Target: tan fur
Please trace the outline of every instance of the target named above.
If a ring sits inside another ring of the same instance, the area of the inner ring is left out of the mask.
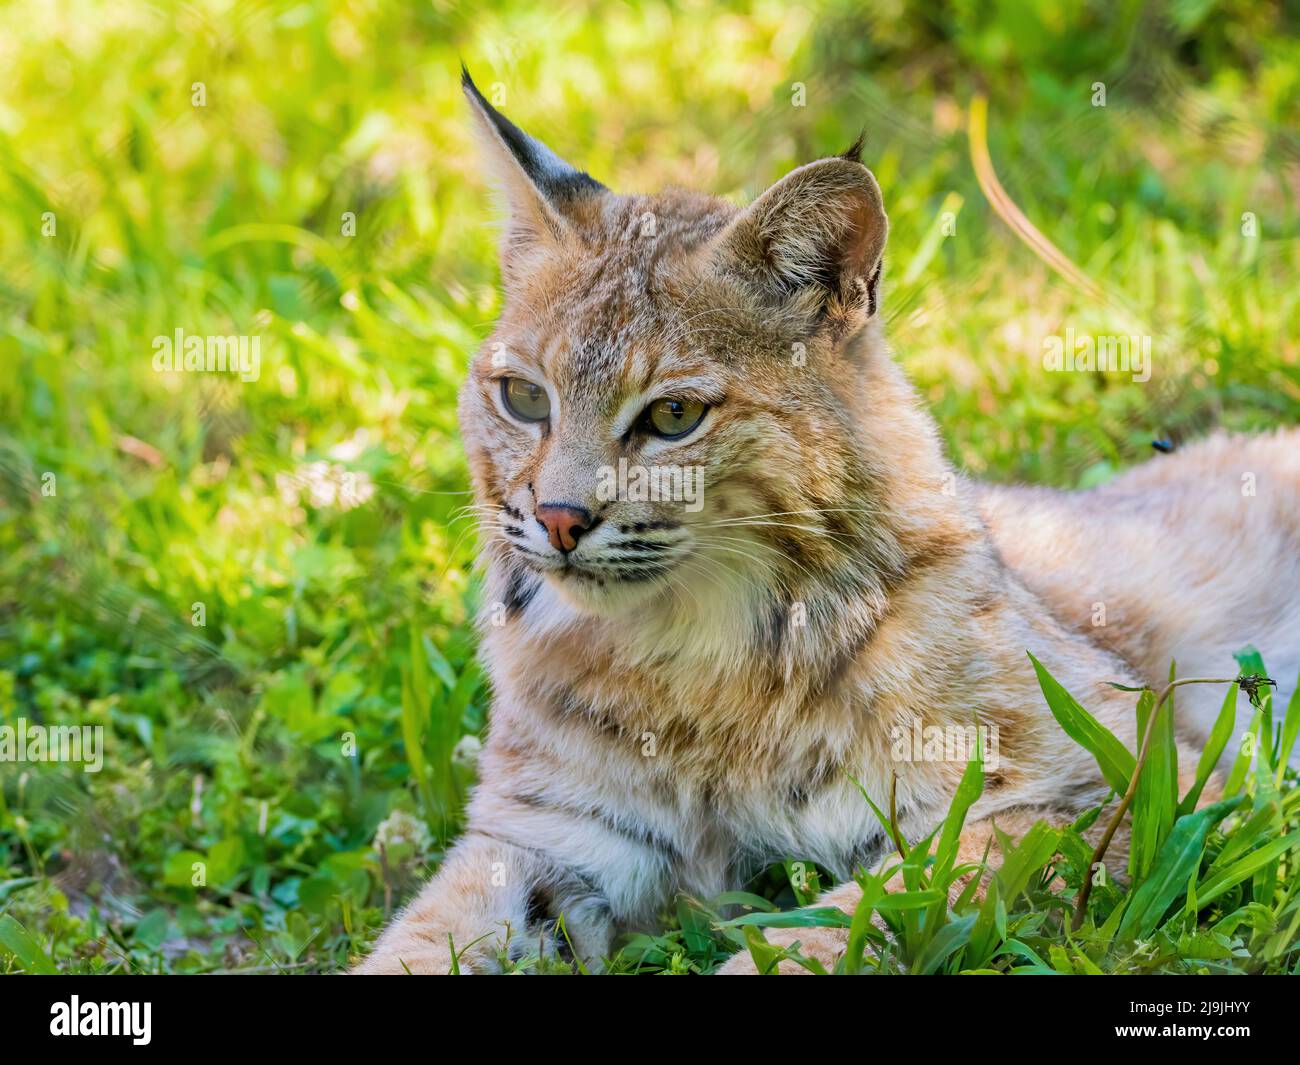
[[[575,950],[597,962],[620,930],[648,925],[678,890],[705,896],[739,886],[766,863],[793,856],[813,860],[842,878],[882,856],[887,841],[851,777],[882,803],[896,777],[900,830],[913,840],[942,819],[964,764],[895,758],[892,726],[984,724],[999,729],[1000,763],[973,812],[963,853],[981,852],[990,819],[1018,832],[1040,816],[1064,818],[1100,801],[1106,792],[1093,761],[1050,717],[1025,652],[1031,650],[1094,715],[1134,748],[1133,697],[1105,683],[1162,678],[1176,652],[1183,672],[1231,672],[1234,641],[1256,640],[1270,662],[1296,664],[1296,436],[1210,444],[1157,462],[1079,500],[1047,493],[984,489],[954,475],[933,424],[884,346],[875,307],[886,222],[876,181],[854,158],[826,159],[794,171],[746,210],[690,192],[617,197],[524,139],[470,91],[494,168],[512,209],[502,248],[506,309],[469,371],[460,416],[486,541],[483,649],[495,697],[467,831],[423,894],[388,929],[360,972],[448,972],[454,941],[463,971],[490,971],[498,953],[550,948],[552,922],[562,913]],[[703,467],[705,491],[698,513],[671,502],[602,501],[596,494],[597,470],[624,458],[633,463]],[[679,441],[646,438],[627,428],[652,398],[686,394],[713,405],[698,431]],[[551,547],[533,512],[543,502],[587,508],[599,521],[566,560]],[[501,376],[526,376],[552,397],[549,422],[521,424],[501,406]],[[1258,471],[1259,496],[1234,502],[1218,491],[1240,468]],[[1113,603],[1104,631],[1084,624],[1096,600]],[[1207,541],[1250,554],[1239,574]],[[817,952],[832,960],[841,938],[817,932]],[[851,909],[852,885],[827,897]],[[1233,625],[1219,633],[1227,601]]]
[[[1127,660],[1148,685],[1165,681],[1171,660],[1183,676],[1229,676],[1236,669],[1232,653],[1250,643],[1258,644],[1279,687],[1275,700],[1286,706],[1300,666],[1300,430],[1290,429],[1259,437],[1218,435],[1143,465],[1090,492],[1064,493],[1032,488],[980,488],[980,511],[1003,558],[1066,624]],[[1180,717],[1190,740],[1203,742],[1223,700],[1219,688],[1196,686],[1179,691]]]

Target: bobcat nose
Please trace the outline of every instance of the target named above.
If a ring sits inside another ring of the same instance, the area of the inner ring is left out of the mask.
[[[563,504],[548,504],[538,504],[535,512],[537,520],[547,531],[551,545],[566,554],[574,549],[580,536],[594,525],[592,516],[585,508]]]

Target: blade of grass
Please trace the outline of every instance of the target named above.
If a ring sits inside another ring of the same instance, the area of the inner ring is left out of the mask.
[[[1242,858],[1229,867],[1215,874],[1203,883],[1197,892],[1202,908],[1237,884],[1247,879],[1290,850],[1300,845],[1300,829],[1280,839],[1273,840]]]
[[[1139,883],[1128,904],[1118,931],[1119,936],[1126,939],[1145,938],[1154,931],[1160,919],[1199,868],[1209,832],[1220,821],[1240,805],[1242,796],[1219,802],[1179,819],[1166,839],[1149,872]]]
[[[1136,766],[1136,758],[1116,737],[1077,702],[1055,679],[1031,652],[1029,655],[1045,698],[1052,713],[1065,732],[1094,756],[1106,781],[1112,789],[1121,794],[1127,790]]]
[[[1276,783],[1280,785],[1300,731],[1300,677],[1298,677],[1295,688],[1292,693],[1284,719],[1277,754]]]
[[[1235,723],[1238,686],[1232,685],[1227,690],[1223,704],[1198,762],[1195,782],[1178,807],[1178,815],[1182,816],[1193,811],[1231,736]]]
[[[52,975],[58,972],[56,965],[23,926],[10,914],[0,915],[0,947],[15,957],[26,972],[44,975]]]

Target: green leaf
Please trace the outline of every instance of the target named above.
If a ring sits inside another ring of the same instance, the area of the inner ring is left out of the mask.
[[[1050,973],[1056,972],[1049,966],[1029,947],[1018,939],[1009,939],[1006,944],[1007,952],[1024,957],[1041,969]]]
[[[1282,825],[1278,824],[1279,808],[1275,803],[1259,805],[1256,797],[1255,807],[1247,818],[1236,825],[1212,863],[1211,869],[1215,872],[1226,868],[1240,856],[1247,852],[1266,836],[1273,837],[1280,833]]]
[[[1253,645],[1249,645],[1233,654],[1239,666],[1241,675],[1248,677],[1267,677],[1267,673],[1261,653]]]
[[[875,903],[875,908],[882,913],[922,909],[947,898],[946,892],[936,889],[924,889],[907,892],[886,893]]]
[[[765,975],[778,975],[778,965],[783,956],[783,952],[780,948],[766,942],[759,930],[753,927],[747,927],[743,929],[748,949],[760,974]]]
[[[136,925],[132,933],[132,940],[151,950],[156,950],[166,939],[169,927],[169,916],[165,909],[157,908],[145,915]]]
[[[904,884],[908,890],[917,890],[921,888],[925,871],[931,860],[930,855],[930,850],[934,837],[939,831],[937,827],[930,835],[919,841],[911,848],[902,863],[901,874]]]
[[[165,885],[183,887],[193,887],[194,867],[197,863],[203,865],[205,880],[207,875],[205,855],[188,849],[170,854],[164,862],[163,873],[163,881]]]
[[[721,909],[728,906],[737,905],[763,912],[778,912],[779,908],[776,904],[761,896],[743,891],[738,890],[723,892],[709,901],[710,908]]]
[[[943,824],[935,857],[932,882],[945,888],[958,851],[961,833],[969,809],[980,797],[983,791],[984,779],[983,767],[984,755],[981,741],[974,755],[968,763],[954,796]]]
[[[0,948],[12,955],[26,972],[53,976],[58,970],[54,963],[37,942],[11,914],[0,915]]]
[[[871,926],[871,918],[875,910],[875,905],[884,892],[884,881],[882,877],[869,875],[859,880],[863,890],[863,894],[853,915],[850,925],[848,944],[845,956],[845,972],[849,975],[857,975],[861,970],[865,954],[867,936]]]
[[[1277,756],[1276,781],[1280,786],[1300,730],[1300,678],[1297,678],[1296,686],[1289,701],[1281,732]]]
[[[968,944],[977,915],[972,914],[952,921],[938,930],[914,960],[909,971],[924,975],[932,974],[938,971],[951,956]]]
[[[207,859],[208,863],[208,885],[216,886],[224,884],[238,874],[244,858],[245,851],[242,839],[236,836],[223,838],[210,848]]]
[[[1201,906],[1203,907],[1237,884],[1247,879],[1293,848],[1300,844],[1300,829],[1280,839],[1273,840],[1242,858],[1227,868],[1215,873],[1202,884],[1198,893]]]
[[[1056,852],[1061,830],[1053,828],[1043,821],[1039,821],[1015,844],[1007,843],[1006,837],[999,835],[1000,844],[1004,857],[1002,864],[995,875],[999,878],[1003,900],[1012,902],[1028,885],[1032,876],[1041,870]]]
[[[443,683],[448,691],[453,691],[457,685],[457,676],[451,665],[443,654],[427,635],[422,635],[422,643],[427,664]]]
[[[1049,708],[1064,731],[1094,756],[1108,785],[1119,794],[1126,792],[1136,767],[1136,759],[1112,733],[1089,713],[1057,682],[1031,652],[1030,658]]]
[[[294,910],[285,915],[285,930],[276,936],[276,940],[291,960],[296,960],[316,936],[305,916],[301,912]]]
[[[967,967],[981,966],[991,960],[995,945],[1002,939],[998,927],[999,908],[1001,911],[1002,924],[1005,928],[1005,909],[1001,899],[999,882],[994,876],[990,880],[976,920],[971,931],[965,963]]]
[[[779,928],[812,927],[850,927],[851,919],[848,914],[834,906],[817,906],[776,913],[758,913],[746,914],[722,923],[719,927],[736,927],[753,926]]]
[[[1262,723],[1259,735],[1260,747],[1263,753],[1263,758],[1257,760],[1257,771],[1261,773],[1266,765],[1271,772],[1273,765],[1273,686],[1271,683],[1251,690],[1251,703],[1259,709]],[[1240,666],[1242,676],[1267,678],[1267,672],[1260,652],[1252,646],[1248,646],[1234,655]]]
[[[1217,803],[1178,819],[1159,852],[1148,875],[1142,880],[1131,898],[1117,934],[1126,940],[1145,938],[1153,932],[1166,910],[1185,889],[1189,880],[1199,868],[1208,835],[1213,826],[1238,807],[1243,799],[1238,797]]]
[[[787,860],[782,865],[799,907],[811,905],[820,894],[819,878],[815,869],[810,871],[806,862]]]
[[[678,921],[686,945],[693,953],[700,954],[708,951],[710,944],[709,930],[713,915],[706,912],[696,900],[685,895],[679,895],[676,906]]]
[[[1239,688],[1233,683],[1228,688],[1219,714],[1212,728],[1197,766],[1195,782],[1178,807],[1179,816],[1194,811],[1206,783],[1213,772],[1231,737],[1235,724],[1237,699]]]
[[[1260,747],[1258,735],[1262,725],[1262,712],[1256,709],[1246,735],[1255,735],[1254,752],[1250,751],[1250,741],[1244,741],[1238,751],[1224,786],[1224,796],[1234,795],[1241,790],[1244,785],[1251,764]]]
[[[424,739],[431,708],[427,662],[422,650],[416,626],[412,624],[409,628],[410,655],[401,669],[401,729],[405,754],[420,797],[426,823],[434,830],[440,830],[444,813],[435,795],[430,767],[425,755]]]
[[[329,911],[338,894],[338,887],[334,879],[327,875],[318,873],[302,881],[299,887],[299,907],[306,913],[321,915]]]
[[[1132,882],[1139,883],[1144,880],[1174,822],[1177,802],[1177,774],[1173,719],[1172,695],[1160,708],[1153,709],[1155,694],[1147,691],[1138,700],[1138,735],[1143,737],[1154,712],[1154,719],[1146,761],[1140,774],[1131,809],[1131,839],[1129,869]]]

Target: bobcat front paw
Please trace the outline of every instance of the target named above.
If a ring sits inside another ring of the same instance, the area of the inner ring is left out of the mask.
[[[848,934],[842,929],[824,928],[804,928],[800,929],[778,929],[767,931],[765,937],[770,945],[781,947],[791,947],[798,943],[795,953],[818,962],[830,973],[846,951]],[[750,952],[743,950],[733,956],[716,971],[715,975],[762,975]],[[783,975],[811,975],[811,971],[792,959],[783,959],[776,967],[777,973]]]
[[[515,964],[531,957],[568,964],[579,963],[590,973],[604,972],[606,957],[610,951],[616,930],[608,904],[602,897],[589,896],[569,901],[556,911],[561,916],[548,916],[521,933],[510,937],[506,947],[506,956]]]

